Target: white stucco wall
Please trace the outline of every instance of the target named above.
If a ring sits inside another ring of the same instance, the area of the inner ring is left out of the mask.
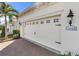
[[[21,29],[21,35],[22,33],[21,37],[25,38],[29,38],[29,39],[34,41],[37,42],[38,42],[44,45],[60,51],[63,52],[71,51],[71,52],[75,53],[79,53],[79,49],[78,45],[79,43],[79,39],[78,41],[79,37],[78,35],[79,33],[79,29],[78,31],[79,27],[78,24],[79,26],[79,6],[78,8],[79,3],[65,3],[61,2],[63,3],[58,3],[47,8],[45,8],[37,12],[27,15],[25,15],[20,18],[19,19],[20,22],[24,22],[30,20],[39,19],[40,17],[43,18],[51,15],[52,16],[60,14],[62,15],[59,17],[45,18],[45,19],[37,20],[40,22],[42,20],[45,22],[44,24],[36,24],[32,25],[34,24],[30,25],[21,25],[20,31]],[[74,15],[73,21],[73,25],[77,26],[77,31],[70,31],[66,30],[66,26],[68,26],[68,20],[67,16],[69,12],[69,8],[70,9],[73,11]],[[61,26],[55,26],[57,25],[53,22],[53,18],[54,20],[55,18],[59,18],[60,20],[59,24],[61,24]],[[46,22],[46,20],[50,20],[52,21],[48,24],[46,24],[45,20]],[[54,41],[59,41],[63,44],[58,44]],[[34,32],[36,32],[36,33],[34,36]]]
[[[78,12],[79,8],[79,6],[78,8],[79,3],[75,2],[77,3],[63,3],[64,9],[64,11],[62,19],[63,19],[62,24],[63,24],[62,29],[62,36],[61,34],[62,38],[62,51],[66,52],[71,51],[71,52],[76,54],[77,52],[79,55],[79,45],[78,47],[79,41],[79,35],[78,37],[79,33],[79,24],[78,26],[79,22],[79,10]],[[67,18],[68,12],[69,14],[69,9],[71,9],[72,10],[74,14],[73,23],[74,26],[77,26],[77,31],[68,31],[66,30],[66,26],[68,26],[68,19],[70,18]]]

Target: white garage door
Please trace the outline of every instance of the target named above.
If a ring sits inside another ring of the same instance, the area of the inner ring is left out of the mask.
[[[60,22],[61,21],[60,16],[52,17],[52,18],[48,18],[43,20],[50,20],[50,23],[45,23],[45,24],[42,24],[38,26],[40,28],[38,29],[38,33],[40,33],[38,35],[39,38],[41,38],[39,39],[40,41],[42,41],[42,43],[43,43],[48,46],[57,50],[59,50],[59,51],[61,50],[60,47],[61,46],[61,22]],[[41,40],[40,39],[41,39]]]
[[[27,24],[24,30],[25,31],[25,35],[24,33],[25,38],[29,38],[31,40],[39,43],[49,47],[53,48],[57,50],[60,50],[61,40],[61,24],[60,20],[61,22],[60,16],[56,16],[49,18],[45,18],[38,20],[28,22],[28,26]],[[50,21],[49,22],[49,20],[50,20]]]

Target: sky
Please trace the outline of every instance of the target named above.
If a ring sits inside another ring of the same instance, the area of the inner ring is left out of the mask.
[[[19,12],[23,12],[25,10],[23,9],[28,9],[29,7],[33,5],[34,2],[6,2],[9,4],[13,6],[13,8],[14,8]],[[4,18],[0,18],[0,24],[3,24],[4,22]]]
[[[19,12],[21,12],[25,9],[27,9],[31,6],[32,6],[34,2],[7,2],[10,4]]]

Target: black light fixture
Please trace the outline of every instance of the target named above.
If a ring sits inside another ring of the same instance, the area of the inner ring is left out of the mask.
[[[70,26],[72,26],[72,21],[74,14],[71,9],[70,9],[69,13],[67,17],[72,19],[69,21]]]
[[[20,25],[21,25],[20,21],[19,24]]]

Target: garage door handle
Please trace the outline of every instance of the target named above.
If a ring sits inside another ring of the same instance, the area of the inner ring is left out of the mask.
[[[61,44],[61,42],[55,41],[55,43],[60,44]]]

